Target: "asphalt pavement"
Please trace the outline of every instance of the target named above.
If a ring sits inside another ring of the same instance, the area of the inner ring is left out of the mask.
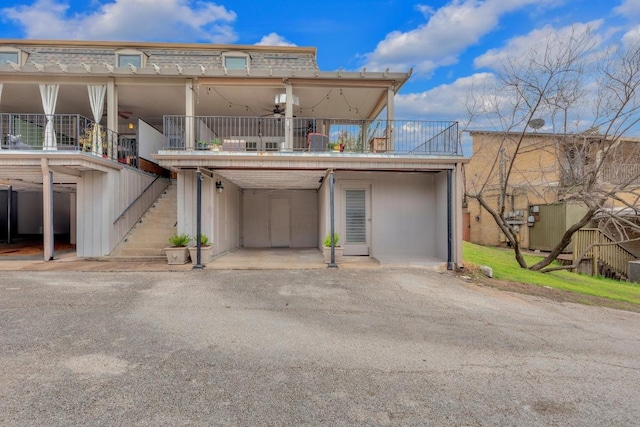
[[[569,426],[602,425],[631,426],[640,423],[640,314],[554,301],[500,291],[463,281],[449,273],[409,269],[374,269],[235,271],[205,269],[201,271],[159,272],[0,271],[0,426],[140,425],[145,426],[209,425],[252,426],[300,425]]]

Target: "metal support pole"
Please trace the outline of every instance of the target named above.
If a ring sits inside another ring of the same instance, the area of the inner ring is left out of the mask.
[[[55,236],[54,231],[54,216],[53,211],[54,207],[53,196],[54,198],[53,183],[53,172],[49,170],[48,173],[48,206],[45,210],[46,220],[48,223],[48,227],[44,227],[43,232],[48,235],[48,239],[43,239],[44,241],[49,243],[49,258],[44,261],[49,261],[54,259],[54,249],[55,245],[54,240]]]
[[[204,267],[201,262],[201,216],[202,194],[202,175],[199,170],[197,173],[197,193],[196,197],[197,205],[196,210],[197,208],[196,235],[196,252],[197,256],[196,260],[196,264],[194,264],[193,269],[203,269]]]
[[[7,243],[10,244],[12,243],[12,236],[11,232],[12,224],[12,214],[13,210],[12,201],[12,186],[9,186],[8,189],[7,213],[7,219],[8,217],[7,226]]]
[[[447,253],[447,270],[453,270],[452,254],[453,250],[453,232],[452,228],[453,220],[452,216],[453,214],[453,205],[452,176],[452,172],[454,172],[450,169],[446,171],[447,173],[447,246],[448,244]]]
[[[334,239],[335,231],[335,214],[334,210],[335,206],[334,201],[334,194],[335,182],[334,173],[332,170],[329,175],[330,201],[330,218],[331,252],[331,256],[330,263],[327,268],[336,268],[338,267],[335,261],[335,243]]]

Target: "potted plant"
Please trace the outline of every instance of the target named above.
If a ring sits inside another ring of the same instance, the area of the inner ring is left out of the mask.
[[[331,235],[329,232],[323,241],[323,254],[325,263],[330,264],[331,262]],[[338,246],[339,240],[339,234],[334,232],[335,260],[336,264],[342,260],[343,253],[344,247]]]
[[[164,249],[167,257],[168,263],[171,265],[179,265],[187,263],[189,260],[189,252],[187,246],[191,240],[191,236],[184,234],[175,234],[169,238],[169,242],[171,246]]]
[[[201,256],[201,263],[206,263],[210,262],[213,258],[213,245],[209,241],[208,237],[204,234],[200,234]],[[197,243],[188,247],[189,252],[192,263],[195,264],[197,263]]]
[[[199,140],[196,142],[196,150],[208,150],[209,148],[209,141]]]
[[[210,149],[213,151],[220,151],[222,145],[222,141],[218,138],[214,138],[210,143]]]

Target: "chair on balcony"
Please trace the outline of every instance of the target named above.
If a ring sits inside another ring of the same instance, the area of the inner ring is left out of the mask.
[[[21,150],[31,150],[32,148],[31,146],[23,142],[21,138],[21,135],[17,135],[7,134],[6,140],[5,144],[1,147],[6,149]]]
[[[225,151],[246,151],[246,141],[241,139],[223,139],[222,144],[222,150]]]
[[[376,136],[372,137],[369,141],[369,152],[385,152],[389,151],[388,140],[389,142],[388,133],[388,129],[384,129],[383,136]]]
[[[323,134],[317,133],[309,133],[307,136],[307,141],[308,151],[328,151],[328,140],[329,140],[328,136]]]

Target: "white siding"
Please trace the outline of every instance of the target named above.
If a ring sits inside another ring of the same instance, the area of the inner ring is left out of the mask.
[[[436,173],[353,172],[336,172],[336,230],[342,234],[344,233],[343,214],[343,190],[350,182],[357,183],[369,182],[371,186],[371,247],[370,254],[374,257],[378,256],[431,257],[446,260],[446,198],[444,202],[436,190]],[[440,219],[440,215],[444,215],[444,230]],[[445,198],[446,196],[446,173],[441,173],[445,178]],[[328,202],[326,210],[328,228]],[[440,256],[444,253],[445,257]]]
[[[136,202],[122,218],[118,219],[123,212],[138,198],[154,179],[153,175],[131,169],[125,168],[107,172],[91,171],[85,172],[78,181],[77,194],[77,254],[81,257],[104,256],[111,252],[167,185],[167,181],[160,181],[155,185]]]
[[[245,247],[270,247],[270,241],[269,230],[270,226],[269,209],[269,197],[285,197],[291,200],[291,247],[297,248],[318,247],[318,193],[314,190],[250,190],[244,190],[243,201],[243,234]]]
[[[201,233],[205,234],[214,245],[214,253],[218,254],[238,248],[240,244],[240,216],[241,190],[233,184],[214,174],[213,177],[202,175],[201,212]],[[194,237],[197,233],[197,173],[193,171],[185,171],[178,174],[178,233],[186,233]],[[217,193],[215,186],[215,181],[221,181],[224,188],[223,193]]]

